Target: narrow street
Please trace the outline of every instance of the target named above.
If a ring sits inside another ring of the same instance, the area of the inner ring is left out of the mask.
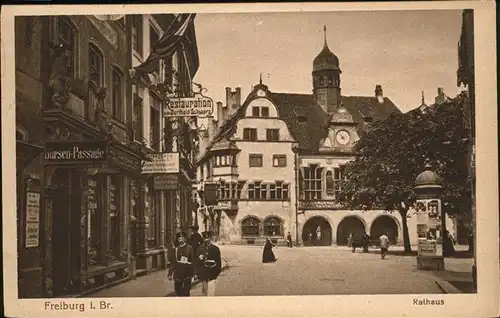
[[[280,247],[274,250],[279,261],[271,264],[261,263],[262,247],[256,246],[244,246],[226,245],[221,247],[223,257],[228,261],[229,267],[223,271],[217,282],[216,296],[254,296],[277,295],[312,295],[412,294],[432,294],[443,293],[435,282],[444,275],[428,271],[420,271],[416,269],[416,261],[414,256],[389,255],[383,261],[376,252],[365,254],[359,250],[354,254],[346,248],[327,247],[293,248]],[[173,283],[167,279],[166,271],[160,271],[101,291],[85,297],[156,297],[173,296]],[[472,259],[446,259],[446,269],[451,272],[462,272],[467,277],[466,271],[470,269]],[[193,286],[191,296],[202,296],[201,285]]]

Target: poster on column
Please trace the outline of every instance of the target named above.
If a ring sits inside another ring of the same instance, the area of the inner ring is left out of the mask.
[[[34,192],[27,192],[26,211],[26,240],[25,244],[26,248],[38,247],[39,243],[39,228],[40,223],[39,219],[40,203],[40,193]]]

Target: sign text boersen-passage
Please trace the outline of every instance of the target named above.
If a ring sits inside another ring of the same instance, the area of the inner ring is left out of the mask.
[[[108,153],[106,141],[69,141],[67,142],[49,142],[45,144],[44,161],[47,163],[73,163],[90,162],[95,163],[106,162]]]
[[[197,96],[198,97],[178,98],[173,98],[166,101],[164,109],[164,117],[180,117],[185,116],[189,117],[193,116],[202,117],[207,117],[213,114],[214,110],[213,100],[207,97]]]

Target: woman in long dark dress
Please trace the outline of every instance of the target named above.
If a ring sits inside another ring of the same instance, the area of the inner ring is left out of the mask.
[[[272,248],[276,246],[277,245],[273,244],[269,236],[267,237],[266,238],[266,242],[263,251],[262,262],[265,263],[271,263],[276,261],[277,260],[272,250]]]

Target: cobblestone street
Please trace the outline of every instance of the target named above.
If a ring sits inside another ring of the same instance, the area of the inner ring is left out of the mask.
[[[223,271],[217,282],[216,296],[306,295],[378,294],[426,294],[443,293],[436,282],[444,277],[446,272],[438,273],[417,270],[415,256],[388,255],[383,261],[376,252],[365,254],[358,250],[355,254],[345,248],[326,247],[294,248],[279,247],[275,252],[278,262],[270,264],[261,264],[262,247],[252,246],[235,246],[228,245],[220,247],[224,258],[228,260],[229,268]],[[167,280],[166,271],[160,271],[99,292],[87,297],[161,297],[173,293],[173,283]],[[466,272],[471,269],[472,259],[445,259],[447,272],[461,273],[463,277],[471,276]],[[195,285],[191,291],[191,296],[201,296],[201,285]]]

